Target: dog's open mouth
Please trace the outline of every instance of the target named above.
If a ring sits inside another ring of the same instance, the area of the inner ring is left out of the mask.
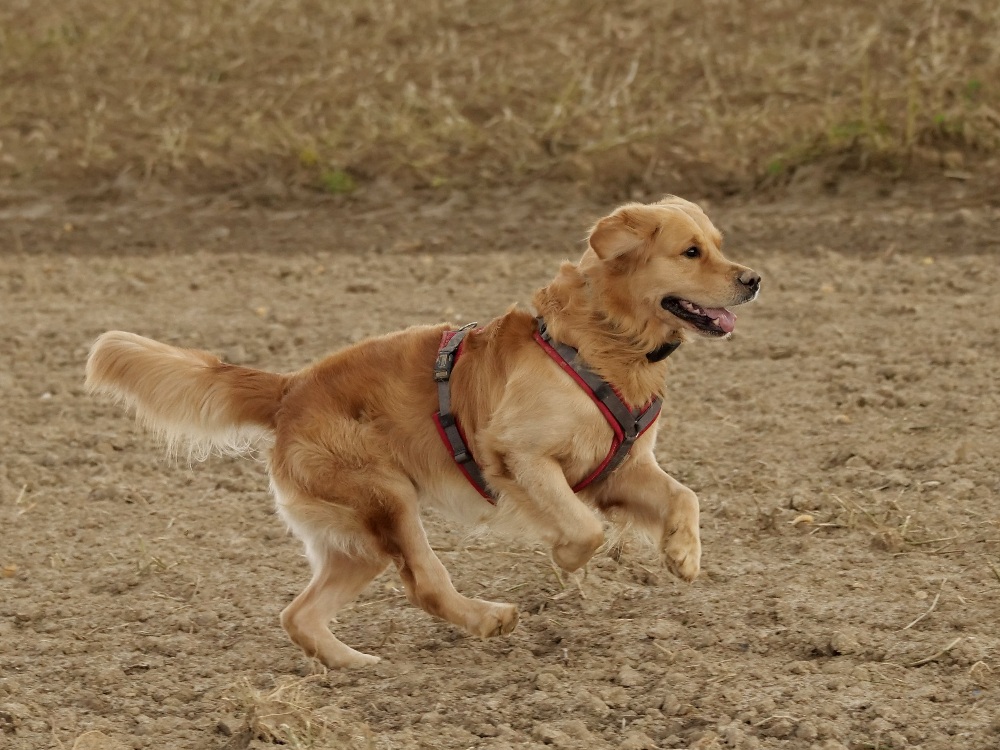
[[[663,309],[682,320],[691,324],[699,330],[710,335],[722,336],[731,333],[735,327],[736,315],[726,308],[705,308],[686,300],[672,297],[664,297],[660,303]]]

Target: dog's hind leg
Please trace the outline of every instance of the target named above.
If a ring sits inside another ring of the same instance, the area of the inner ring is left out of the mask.
[[[344,644],[331,633],[329,624],[339,610],[358,596],[361,592],[388,564],[388,559],[354,556],[342,550],[309,550],[314,570],[312,582],[281,612],[281,622],[292,641],[308,655],[318,659],[329,668],[359,667],[379,662],[378,657],[362,653]]]
[[[429,613],[460,627],[474,635],[488,637],[508,634],[516,627],[519,617],[516,606],[465,597],[456,590],[447,571],[430,546],[416,510],[416,498],[384,497],[376,498],[368,514],[368,522],[372,533],[383,551],[391,557],[397,566],[409,600]]]

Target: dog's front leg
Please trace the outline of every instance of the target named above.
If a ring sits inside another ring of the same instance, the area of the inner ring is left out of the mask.
[[[535,531],[551,548],[553,560],[563,569],[572,572],[584,566],[604,541],[603,525],[597,515],[577,497],[567,483],[561,466],[555,459],[533,455],[510,453],[497,462],[504,468],[488,478],[491,485],[502,492],[502,503],[513,505],[527,530]]]
[[[700,568],[701,547],[699,531],[699,502],[694,492],[667,474],[656,462],[650,451],[630,458],[598,489],[597,506],[613,520],[629,522],[650,532],[659,545],[661,556],[671,572],[688,582],[698,575]]]

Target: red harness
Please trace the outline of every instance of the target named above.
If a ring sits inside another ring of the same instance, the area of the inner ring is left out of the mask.
[[[613,431],[612,444],[606,457],[589,475],[572,487],[573,492],[578,492],[614,471],[627,457],[633,444],[655,421],[661,410],[662,400],[657,397],[641,408],[634,409],[627,405],[615,388],[594,373],[580,361],[576,349],[551,339],[543,319],[538,318],[538,328],[533,338],[551,358],[587,393],[597,406]],[[447,331],[443,334],[434,369],[434,377],[438,385],[439,410],[434,417],[439,435],[453,457],[458,467],[476,490],[491,504],[496,504],[498,498],[487,483],[469,448],[463,431],[451,411],[450,398],[450,376],[455,363],[462,352],[465,338],[478,324],[472,323],[456,331]]]

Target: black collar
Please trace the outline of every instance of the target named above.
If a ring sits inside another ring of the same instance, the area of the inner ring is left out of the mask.
[[[650,363],[656,363],[661,361],[669,356],[679,347],[681,342],[667,342],[646,354],[647,361]]]

